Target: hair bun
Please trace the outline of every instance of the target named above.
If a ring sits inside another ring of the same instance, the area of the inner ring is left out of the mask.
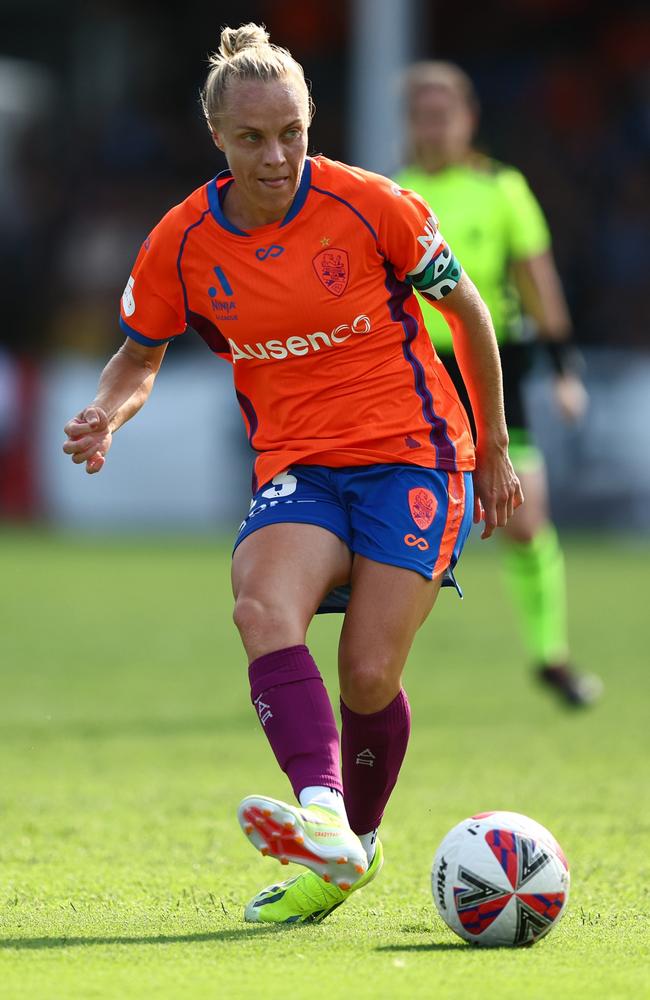
[[[251,22],[235,29],[227,27],[223,28],[220,39],[219,53],[225,59],[231,58],[246,48],[260,46],[268,43],[270,38],[269,34],[264,27]]]

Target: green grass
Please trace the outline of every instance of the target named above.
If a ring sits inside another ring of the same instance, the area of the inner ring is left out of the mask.
[[[413,710],[413,741],[381,831],[388,859],[381,878],[320,926],[286,930],[244,926],[241,909],[253,892],[285,871],[254,853],[238,828],[234,812],[241,796],[255,790],[285,798],[289,794],[248,703],[245,663],[231,621],[228,545],[212,540],[74,540],[40,534],[6,532],[0,536],[0,939],[0,995],[4,1000],[90,998],[321,998],[393,997],[629,1000],[650,996],[650,856],[647,567],[650,550],[611,540],[567,544],[574,655],[606,680],[606,698],[595,710],[576,715],[562,709],[532,685],[500,578],[497,543],[471,544],[460,566],[465,602],[446,591],[415,643],[406,678]],[[531,949],[484,951],[464,945],[440,921],[431,902],[428,873],[435,848],[447,829],[468,814],[503,807],[530,814],[554,831],[571,861],[573,885],[567,916],[550,936]],[[315,621],[309,643],[334,693],[336,615]]]

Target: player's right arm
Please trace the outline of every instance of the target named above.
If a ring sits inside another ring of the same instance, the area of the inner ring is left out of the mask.
[[[91,474],[101,471],[115,431],[138,412],[149,397],[169,341],[182,334],[186,328],[184,297],[177,267],[179,242],[182,238],[184,222],[178,207],[168,213],[142,245],[121,300],[120,324],[128,336],[121,348],[110,360],[102,372],[96,397],[65,425],[66,440],[63,449],[76,465],[86,463],[86,471]]]
[[[91,474],[99,472],[105,463],[105,457],[111,445],[113,434],[139,411],[149,397],[155,378],[163,359],[167,344],[153,347],[140,344],[128,337],[121,348],[110,360],[101,374],[97,393],[92,401],[65,425],[64,431],[68,437],[62,448],[66,454],[70,455],[74,464],[86,464],[86,471]]]

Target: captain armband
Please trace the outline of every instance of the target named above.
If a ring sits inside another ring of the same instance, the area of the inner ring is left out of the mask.
[[[453,291],[460,279],[462,272],[462,267],[438,231],[435,235],[434,245],[430,247],[414,270],[406,274],[407,281],[419,292],[424,296],[435,300],[440,300]]]

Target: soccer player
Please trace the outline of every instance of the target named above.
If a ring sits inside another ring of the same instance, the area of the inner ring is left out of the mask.
[[[430,61],[414,64],[406,74],[406,100],[411,162],[396,178],[405,187],[416,191],[435,207],[443,222],[443,230],[490,310],[500,350],[511,456],[527,501],[506,526],[504,554],[508,581],[519,611],[528,650],[539,679],[571,706],[589,705],[600,693],[600,680],[574,671],[569,658],[564,561],[557,534],[549,516],[545,468],[542,454],[531,439],[521,386],[531,363],[532,346],[526,330],[520,302],[535,324],[537,335],[547,350],[555,371],[555,397],[564,419],[575,420],[583,414],[587,401],[571,339],[571,321],[551,251],[549,231],[541,209],[521,172],[474,152],[472,143],[477,124],[478,104],[471,81],[459,67],[447,62]],[[462,367],[455,360],[450,330],[441,313],[424,298],[420,301],[426,326],[466,408],[471,413]]]
[[[320,156],[306,157],[311,101],[301,66],[258,25],[223,30],[202,94],[207,125],[230,167],[169,211],[142,244],[122,298],[121,324],[127,339],[103,371],[95,399],[67,424],[64,451],[91,474],[103,468],[113,435],[146,401],[168,344],[191,328],[232,367],[236,393],[256,460],[251,505],[236,537],[232,568],[236,621],[249,663],[251,699],[268,741],[298,800],[298,807],[259,794],[246,797],[238,808],[242,829],[261,853],[306,866],[301,876],[259,892],[245,909],[246,920],[266,923],[319,921],[379,873],[384,855],[376,833],[406,752],[410,726],[409,703],[400,681],[414,634],[431,610],[443,582],[454,585],[453,570],[473,520],[484,519],[483,538],[505,524],[523,498],[508,456],[498,351],[488,311],[442,237],[426,202],[385,178]],[[316,611],[346,607],[339,647],[342,740],[317,666],[306,645],[306,631]],[[475,449],[465,412],[426,332],[414,288],[432,300],[453,327],[461,366],[471,394],[479,438]]]

